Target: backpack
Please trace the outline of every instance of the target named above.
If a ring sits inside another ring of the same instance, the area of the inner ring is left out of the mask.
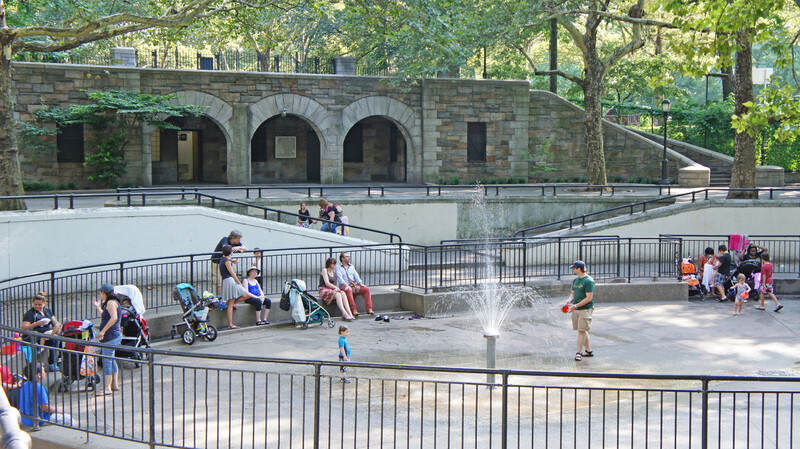
[[[289,289],[285,287],[281,297],[279,305],[280,308],[285,311],[289,311],[291,307],[289,295]]]
[[[335,216],[340,217],[342,214],[343,213],[343,209],[341,205],[339,204],[331,204],[331,206],[333,209],[335,213]]]

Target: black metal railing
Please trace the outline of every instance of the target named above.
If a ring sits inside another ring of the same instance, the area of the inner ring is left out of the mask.
[[[594,193],[598,196],[614,196],[621,192],[627,192],[633,189],[657,192],[659,196],[671,194],[672,185],[627,184],[595,185],[561,183],[557,184],[482,184],[448,185],[435,184],[415,185],[408,184],[387,186],[383,185],[303,185],[281,186],[252,186],[168,187],[117,188],[116,191],[121,194],[129,192],[171,192],[185,195],[192,192],[229,191],[244,191],[246,198],[256,197],[261,199],[263,192],[278,191],[305,191],[310,199],[314,193],[321,197],[325,196],[325,190],[332,194],[345,192],[349,195],[357,195],[362,192],[368,197],[377,196],[384,197],[388,191],[393,192],[399,191],[412,193],[424,191],[426,196],[441,196],[449,192],[463,194],[466,190],[473,193],[478,189],[485,196],[493,195],[498,196],[505,192],[522,193],[526,195],[535,193],[539,196],[558,196],[559,194]]]
[[[757,195],[759,199],[767,199],[771,200],[783,193],[800,191],[800,188],[769,188],[738,189],[730,188],[706,188],[678,194],[670,195],[650,200],[642,201],[585,214],[535,226],[519,230],[514,233],[514,237],[524,237],[541,233],[586,226],[587,223],[623,215],[631,215],[641,212],[645,212],[650,208],[657,207],[659,203],[663,204],[670,200],[675,200],[683,198],[691,198],[691,202],[695,202],[699,199],[704,200],[709,200],[709,193],[718,192],[732,192],[753,193]]]
[[[302,279],[311,290],[315,290],[325,259],[346,251],[350,253],[354,263],[366,285],[407,287],[424,291],[461,288],[490,283],[526,285],[540,279],[560,279],[571,274],[567,267],[576,259],[588,261],[590,274],[598,281],[631,281],[637,279],[678,279],[678,258],[687,256],[698,257],[705,245],[724,241],[722,236],[665,236],[650,238],[631,238],[615,236],[568,237],[541,237],[480,243],[468,243],[426,246],[394,243],[356,246],[336,246],[262,250],[262,288],[267,295],[278,296],[289,279]],[[219,268],[211,261],[211,253],[194,254],[119,262],[38,273],[0,281],[0,305],[6,324],[20,326],[22,314],[30,307],[30,300],[39,291],[46,291],[58,316],[67,319],[95,318],[91,300],[102,283],[137,285],[141,289],[147,309],[157,309],[176,306],[171,297],[172,288],[179,282],[189,282],[199,291],[216,291],[211,282],[211,272]],[[770,248],[775,274],[791,274],[800,276],[800,236],[752,236],[753,241]],[[251,252],[234,256],[243,259],[238,267],[250,266]]]
[[[147,197],[154,198],[163,198],[181,195],[182,200],[192,201],[201,206],[218,207],[217,203],[227,206],[240,206],[263,211],[263,219],[294,224],[300,215],[296,213],[222,197],[201,192],[183,192],[165,191],[146,192],[120,191],[115,193],[53,194],[14,196],[6,196],[0,197],[0,201],[7,200],[52,199],[54,211],[61,208],[66,200],[68,209],[74,209],[76,200],[88,198],[114,198],[118,201],[124,201],[125,206],[147,206]],[[402,237],[398,234],[349,223],[343,226],[342,223],[320,218],[313,219],[322,223],[337,224],[337,231],[347,227],[348,232],[354,230],[361,231],[367,235],[376,234],[389,238],[389,242],[402,242]]]
[[[348,362],[351,384],[340,383],[339,362],[237,356],[123,347],[116,347],[136,355],[134,359],[118,358],[120,390],[111,396],[97,397],[84,376],[63,376],[63,371],[41,381],[49,388],[50,402],[59,412],[70,415],[69,425],[57,424],[91,434],[148,444],[152,447],[370,447],[650,447],[793,447],[794,427],[800,423],[800,380],[796,377],[633,374],[554,372]],[[0,361],[13,373],[21,373],[26,363],[21,347],[26,346],[36,353],[46,348],[10,337],[15,333],[33,335],[8,326],[0,326],[0,344],[4,349]],[[74,350],[48,348],[41,354],[44,361],[51,350],[64,369],[71,369],[86,356],[82,346],[95,347],[96,343],[80,340]],[[77,341],[60,337],[47,337],[65,346]],[[38,428],[43,421],[38,417],[27,415]],[[495,382],[487,383],[487,375],[494,376]]]

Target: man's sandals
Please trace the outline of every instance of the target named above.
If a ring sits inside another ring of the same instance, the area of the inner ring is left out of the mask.
[[[593,351],[586,351],[583,353],[579,353],[581,352],[576,353],[575,360],[577,361],[581,361],[583,357],[592,357],[594,356]]]

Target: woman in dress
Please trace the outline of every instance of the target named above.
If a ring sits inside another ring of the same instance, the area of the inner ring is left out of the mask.
[[[110,284],[105,283],[99,288],[102,304],[97,298],[93,298],[93,304],[101,316],[101,321],[97,338],[102,343],[113,345],[120,345],[122,340],[122,334],[120,326],[120,321],[121,315],[119,312],[120,302],[118,298],[114,293],[113,288]],[[119,390],[118,377],[118,366],[114,358],[115,354],[115,350],[111,348],[101,348],[104,377],[104,389],[96,392],[97,396],[107,395]]]
[[[325,263],[325,267],[320,274],[319,283],[319,296],[327,305],[335,300],[342,314],[343,319],[347,321],[351,321],[355,319],[352,313],[344,292],[336,286],[336,274],[335,270],[336,264],[336,259],[330,256]]]
[[[237,303],[244,301],[250,298],[261,299],[251,293],[244,287],[233,269],[232,264],[236,262],[231,259],[233,248],[231,245],[224,245],[222,249],[222,257],[219,263],[219,268],[222,281],[222,287],[223,299],[227,304],[227,309],[228,327],[232,329],[240,328],[233,323],[233,313]]]

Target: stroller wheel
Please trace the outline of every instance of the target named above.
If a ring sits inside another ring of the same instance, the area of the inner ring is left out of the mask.
[[[190,345],[194,343],[196,336],[194,331],[190,328],[185,330],[182,334],[182,339],[185,344]]]
[[[328,326],[329,328],[333,328],[335,326],[335,322],[331,319],[329,319],[328,322]]]
[[[305,322],[301,324],[303,325],[300,327],[304,330],[308,328],[308,324],[309,323]]]
[[[218,334],[216,327],[212,324],[207,324],[207,325],[205,337],[207,341],[213,341],[217,338]]]
[[[70,386],[68,383],[64,382],[59,382],[57,389],[58,392],[69,392],[70,388]]]

